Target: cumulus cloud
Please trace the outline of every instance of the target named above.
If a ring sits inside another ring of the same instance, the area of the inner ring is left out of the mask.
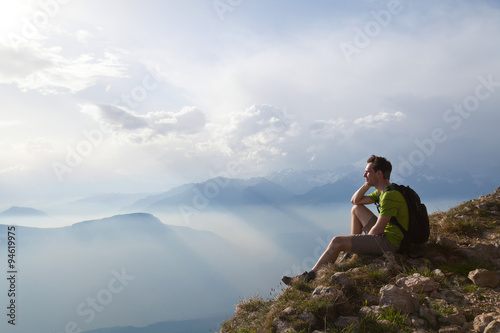
[[[92,35],[89,31],[81,29],[82,30],[78,30],[75,34],[75,38],[77,39],[77,41],[83,44],[87,45],[89,40],[92,36]]]
[[[342,134],[346,124],[346,120],[343,118],[339,118],[335,120],[331,119],[327,120],[317,120],[312,123],[309,128],[312,138],[317,139],[326,139],[337,138],[344,135]]]
[[[120,106],[112,105],[104,105],[86,104],[81,106],[81,112],[90,115],[97,121],[109,128],[115,137],[122,141],[132,142],[138,144],[150,144],[158,148],[158,158],[164,155],[181,157],[190,160],[213,156],[228,158],[253,165],[284,157],[289,153],[291,140],[301,135],[301,129],[293,114],[289,113],[285,108],[280,108],[270,105],[254,105],[242,111],[232,113],[223,118],[218,118],[217,121],[207,122],[204,114],[198,107],[185,107],[179,112],[156,111],[145,114],[139,114]]]
[[[331,167],[332,164],[340,162],[334,160],[335,156],[341,151],[343,159],[354,156],[361,151],[363,154],[368,146],[376,147],[381,142],[386,142],[388,136],[394,135],[394,131],[386,127],[396,122],[402,122],[406,117],[404,113],[397,111],[393,113],[382,111],[381,112],[361,117],[348,119],[341,117],[330,119],[320,119],[312,121],[309,126],[309,138],[303,137],[302,141],[308,145],[305,151],[308,157],[308,161],[319,167]]]
[[[123,135],[132,141],[143,142],[148,142],[156,137],[168,135],[172,133],[181,133],[192,134],[201,131],[205,126],[206,121],[204,113],[196,107],[185,107],[177,113],[164,111],[150,112],[144,115],[137,114],[120,106],[112,105],[81,105],[81,112],[91,115],[95,120],[105,123],[114,131]]]
[[[361,129],[375,129],[385,124],[402,121],[406,118],[405,114],[399,111],[393,113],[385,112],[381,112],[357,118],[353,120],[348,120],[342,117],[335,119],[317,120],[313,121],[309,127],[310,136],[317,141],[325,140],[326,141],[332,140],[341,141],[352,136],[356,132]]]
[[[364,136],[360,131],[366,128],[371,130],[367,135],[372,135],[378,124],[386,124],[404,119],[404,114],[400,112],[391,113],[385,112],[354,119],[340,117],[332,119],[320,119],[300,124],[297,116],[283,108],[270,105],[253,105],[241,111],[232,113],[207,123],[204,113],[196,107],[185,107],[177,113],[162,111],[140,114],[117,105],[83,105],[81,111],[110,126],[115,135],[123,140],[140,144],[161,144],[162,154],[174,154],[190,159],[197,159],[203,156],[217,156],[231,159],[256,168],[279,162],[286,165],[286,160],[304,159],[318,163],[317,156],[331,150],[352,145],[351,140],[354,134]]]
[[[233,113],[232,118],[232,133],[238,132],[237,133],[242,136],[249,136],[258,133],[266,132],[274,137],[276,137],[282,134],[291,128],[291,125],[294,121],[295,116],[287,112],[286,108],[281,109],[271,105],[254,105],[241,112]]]
[[[296,136],[300,133],[300,129],[294,115],[289,113],[285,108],[280,108],[270,105],[254,105],[241,112],[232,114],[230,123],[226,130],[222,132],[227,143],[231,148],[233,152],[247,152],[249,157],[253,159],[260,159],[259,156],[280,155],[284,154],[281,146],[288,138]]]

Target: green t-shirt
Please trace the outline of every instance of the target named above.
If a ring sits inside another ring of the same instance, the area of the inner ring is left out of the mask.
[[[381,195],[378,190],[376,190],[368,196],[375,202],[379,202],[380,206],[380,216],[395,216],[400,224],[408,231],[409,216],[407,204],[402,194],[396,190],[384,191]],[[385,237],[395,246],[399,247],[404,236],[399,227],[392,223],[388,223],[384,230]]]

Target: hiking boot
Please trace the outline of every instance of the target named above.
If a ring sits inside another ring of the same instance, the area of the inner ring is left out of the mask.
[[[307,282],[313,281],[316,277],[316,273],[312,271],[308,272],[306,271],[300,275],[298,275],[294,277],[284,276],[281,278],[282,282],[286,285],[291,285],[293,280],[295,279],[299,279],[304,281]]]
[[[344,253],[340,258],[338,262],[341,263],[351,258],[352,256],[352,254],[348,252],[344,252]]]

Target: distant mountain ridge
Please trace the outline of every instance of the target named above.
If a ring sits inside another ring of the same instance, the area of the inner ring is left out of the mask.
[[[273,173],[265,177],[258,177],[247,179],[212,178],[204,182],[183,185],[161,194],[144,198],[125,208],[124,212],[133,210],[151,212],[167,211],[181,207],[192,207],[196,209],[200,207],[213,209],[246,205],[322,205],[349,201],[351,196],[364,182],[362,170],[356,170],[343,174],[335,174],[330,171],[296,171],[289,168],[281,172]],[[453,199],[459,199],[469,194],[463,189],[474,190],[474,195],[486,193],[490,190],[488,186],[479,186],[472,177],[466,174],[455,174],[448,177],[438,176],[429,176],[425,174],[416,174],[410,179],[400,179],[394,182],[412,186],[424,201],[438,198]]]
[[[306,193],[316,187],[334,183],[346,175],[346,173],[332,170],[297,170],[288,168],[277,172],[273,172],[265,176],[265,178],[287,189],[291,192],[297,195],[301,195]]]
[[[251,178],[246,180],[242,179],[232,179],[220,177],[216,177],[208,180],[202,183],[188,184],[175,188],[165,193],[144,198],[125,208],[124,211],[139,210],[139,211],[154,212],[171,209],[175,209],[182,205],[196,208],[209,206],[213,208],[218,207],[228,207],[246,205],[270,205],[284,202],[294,196],[291,192],[279,185],[262,177]]]
[[[231,209],[238,206],[262,205],[267,206],[306,205],[327,205],[335,203],[348,203],[352,195],[363,183],[363,169],[351,167],[347,167],[340,170],[304,170],[286,169],[263,176],[246,179],[217,177],[196,183],[187,183],[157,194],[124,194],[116,193],[102,194],[77,200],[57,208],[66,213],[92,211],[103,214],[130,213],[134,212],[163,213],[178,212],[180,208],[199,210]],[[425,167],[406,178],[400,178],[395,174],[392,180],[396,183],[410,186],[415,189],[423,201],[434,200],[464,200],[471,195],[479,196],[491,192],[495,181],[481,181],[465,172],[457,170],[450,170],[439,172],[429,167]]]
[[[44,212],[40,210],[28,207],[25,207],[13,206],[8,209],[0,213],[0,217],[44,217],[48,215]]]

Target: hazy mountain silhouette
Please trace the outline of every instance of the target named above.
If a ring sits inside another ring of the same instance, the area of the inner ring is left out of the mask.
[[[17,226],[15,232],[19,239],[17,251],[20,255],[28,252],[30,256],[23,255],[18,266],[22,269],[22,291],[18,297],[19,304],[23,304],[23,317],[31,319],[18,324],[20,331],[63,331],[65,322],[75,321],[83,331],[99,327],[109,327],[121,323],[137,326],[163,321],[167,318],[199,318],[225,314],[234,304],[234,300],[247,292],[246,288],[253,283],[241,286],[236,283],[245,272],[229,270],[244,259],[248,268],[256,266],[256,260],[244,253],[235,245],[211,232],[194,230],[190,228],[166,225],[150,214],[137,213],[81,222],[68,227],[43,229]],[[111,287],[124,290],[117,293],[98,293],[109,289],[111,279],[119,274],[134,277],[122,289],[117,281]],[[95,311],[95,318],[88,315],[93,309],[87,305],[88,299],[102,299],[97,305],[106,309],[106,315],[99,315],[99,311]],[[0,243],[6,244],[7,226],[0,225]],[[77,315],[78,305],[87,311],[87,315]],[[50,306],[40,307],[46,300],[50,300]],[[115,302],[111,299],[121,299]]]
[[[44,212],[33,208],[13,206],[8,209],[0,213],[0,217],[44,217],[48,215]]]
[[[55,208],[59,212],[76,214],[91,211],[97,214],[113,215],[119,213],[146,212],[155,214],[168,213],[178,213],[183,210],[208,211],[218,210],[223,211],[245,206],[260,206],[281,207],[289,205],[296,206],[323,206],[336,203],[348,203],[352,195],[363,183],[363,169],[351,167],[337,171],[329,170],[307,170],[303,171],[288,169],[271,173],[264,177],[244,179],[216,177],[199,183],[188,183],[157,194],[129,194],[111,193],[83,198]],[[391,180],[399,184],[408,185],[415,189],[424,202],[432,200],[457,200],[466,199],[467,194],[480,195],[492,192],[494,181],[480,180],[458,170],[448,170],[444,172],[428,167],[424,167],[405,178],[399,178],[396,174]]]
[[[271,205],[279,202],[283,202],[292,197],[292,193],[280,186],[264,178],[253,178],[246,180],[217,177],[208,180],[202,183],[190,184],[175,188],[160,195],[151,196],[144,198],[123,209],[126,210],[132,209],[150,212],[174,210],[181,206],[191,206],[195,208],[209,206],[210,208],[221,207],[229,207],[245,205]]]

